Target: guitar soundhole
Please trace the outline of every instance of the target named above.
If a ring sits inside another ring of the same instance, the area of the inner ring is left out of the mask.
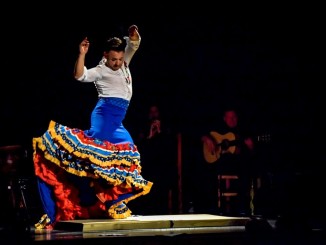
[[[227,150],[228,149],[230,145],[228,140],[222,140],[221,144],[220,145],[222,150]]]

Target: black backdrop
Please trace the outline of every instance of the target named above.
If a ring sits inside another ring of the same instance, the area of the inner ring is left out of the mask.
[[[324,100],[322,87],[323,81],[322,65],[324,44],[322,29],[323,17],[318,6],[260,6],[235,9],[221,7],[217,9],[210,5],[204,4],[186,11],[183,7],[159,3],[155,6],[149,5],[147,9],[127,7],[122,2],[119,6],[107,4],[100,6],[77,6],[70,9],[66,6],[50,4],[46,7],[39,6],[34,10],[17,12],[14,7],[8,9],[10,16],[3,20],[4,26],[2,39],[1,118],[1,135],[0,142],[2,146],[20,144],[30,148],[33,137],[41,135],[46,129],[51,119],[73,127],[88,128],[89,116],[97,97],[93,84],[82,84],[72,79],[72,71],[78,51],[78,44],[85,35],[90,39],[91,47],[87,59],[87,66],[95,66],[101,57],[101,48],[104,40],[113,35],[125,35],[128,27],[132,24],[138,25],[142,38],[142,44],[131,65],[134,84],[134,95],[125,123],[132,133],[138,126],[138,120],[152,101],[157,101],[162,105],[179,132],[190,138],[209,122],[216,119],[223,108],[231,103],[241,110],[243,121],[259,133],[266,132],[271,134],[273,146],[269,153],[272,157],[272,164],[285,171],[319,174],[325,158],[323,152],[324,123],[322,106]]]

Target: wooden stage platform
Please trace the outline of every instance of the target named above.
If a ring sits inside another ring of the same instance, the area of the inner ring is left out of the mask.
[[[286,233],[275,230],[275,220],[261,219],[257,217],[233,217],[205,214],[175,214],[168,215],[132,216],[128,218],[119,220],[107,219],[62,221],[58,223],[54,230],[35,230],[33,224],[30,230],[22,232],[22,230],[13,229],[1,231],[0,242],[1,245],[23,244],[26,245],[48,245],[46,244],[71,245],[90,244],[95,245],[108,244],[112,245],[117,244],[121,245],[125,244],[142,245],[184,244],[188,245],[209,244],[245,245],[249,244],[253,245],[258,244],[287,244],[283,241],[290,241],[294,244],[307,244],[311,245],[318,244],[323,244],[325,236],[323,230],[306,232],[301,229],[291,229]]]
[[[244,234],[246,224],[250,221],[250,217],[231,217],[206,214],[175,214],[173,215],[160,215],[134,216],[124,219],[115,220],[111,219],[97,219],[65,221],[58,222],[54,230],[50,231],[44,230],[35,230],[32,238],[33,244],[48,241],[55,241],[60,244],[87,243],[100,244],[104,243],[117,244],[125,244],[131,241],[135,244],[176,244],[196,244],[200,241],[204,242],[207,238],[207,243],[212,237],[223,236],[224,241],[228,235],[233,242],[237,239],[241,241],[240,236]]]
[[[247,217],[230,217],[207,214],[178,214],[174,215],[162,215],[140,216],[132,216],[125,219],[114,220],[110,219],[100,220],[82,220],[64,221],[58,222],[56,229],[68,231],[93,232],[96,231],[124,230],[147,229],[165,229],[182,228],[219,227],[240,226],[244,226],[250,219]]]

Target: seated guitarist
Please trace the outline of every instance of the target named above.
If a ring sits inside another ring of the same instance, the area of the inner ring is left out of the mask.
[[[239,179],[238,186],[239,199],[235,210],[232,211],[232,215],[250,215],[250,199],[251,167],[253,163],[254,141],[239,125],[239,118],[236,110],[232,108],[233,109],[226,109],[223,113],[223,125],[216,130],[214,129],[201,137],[204,148],[204,157],[206,161],[210,165],[209,168],[214,168],[206,171],[206,174],[212,174],[211,180],[216,182],[216,174],[231,174],[238,175]],[[215,204],[217,194],[215,189],[211,194],[214,197],[210,198],[213,207]],[[217,212],[221,213],[221,209]]]

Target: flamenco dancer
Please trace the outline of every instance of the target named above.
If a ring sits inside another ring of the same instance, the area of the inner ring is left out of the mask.
[[[128,28],[129,35],[122,38],[113,37],[108,40],[104,49],[103,57],[99,64],[95,67],[87,69],[85,65],[85,58],[91,44],[86,36],[79,45],[79,54],[75,64],[74,75],[75,79],[81,82],[93,82],[98,92],[98,100],[91,114],[91,124],[89,129],[85,130],[65,126],[54,121],[50,121],[48,129],[41,137],[33,138],[33,157],[35,172],[37,179],[41,202],[45,213],[35,225],[35,229],[53,229],[58,221],[79,219],[102,218],[123,219],[129,217],[132,213],[126,204],[133,199],[149,193],[153,183],[144,179],[141,174],[140,154],[131,136],[123,123],[132,95],[132,79],[129,67],[132,58],[139,47],[141,39],[137,25],[133,25]]]

